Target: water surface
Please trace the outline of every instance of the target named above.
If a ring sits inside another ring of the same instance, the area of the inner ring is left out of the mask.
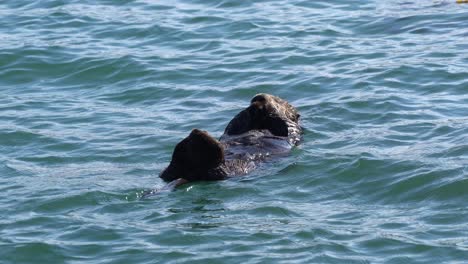
[[[464,263],[468,257],[468,116],[468,5],[459,5],[452,1],[374,1],[280,1],[196,0],[149,1],[111,0],[89,1],[1,1],[0,7],[0,182],[0,263],[428,263]],[[286,158],[278,160],[241,179],[210,183],[195,183],[151,199],[139,200],[137,195],[145,189],[164,186],[156,175],[169,163],[173,147],[194,128],[201,128],[219,137],[230,119],[245,106],[253,95],[261,92],[272,93],[288,100],[299,109],[305,133],[302,144]]]

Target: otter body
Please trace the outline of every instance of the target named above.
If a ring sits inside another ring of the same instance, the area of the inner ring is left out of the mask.
[[[193,129],[190,135],[177,144],[174,150],[170,164],[159,176],[166,182],[178,181],[176,185],[194,181],[203,181],[222,180],[228,178],[247,174],[256,168],[257,164],[270,157],[284,155],[290,152],[291,148],[299,143],[302,131],[299,125],[299,115],[296,109],[284,100],[278,97],[267,94],[259,94],[252,98],[250,106],[243,110],[232,119],[226,128],[223,135],[218,140],[211,136],[205,131]]]

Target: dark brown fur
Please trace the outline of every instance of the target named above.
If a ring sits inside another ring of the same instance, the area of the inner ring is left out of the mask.
[[[215,180],[221,180],[231,176],[243,175],[253,170],[259,162],[264,160],[269,156],[288,153],[293,145],[298,145],[302,131],[298,123],[299,117],[297,110],[283,99],[269,94],[258,94],[251,100],[251,104],[234,117],[228,125],[219,141],[212,137],[205,131],[195,129],[175,147],[170,164],[159,176],[167,182],[182,178],[188,181]]]

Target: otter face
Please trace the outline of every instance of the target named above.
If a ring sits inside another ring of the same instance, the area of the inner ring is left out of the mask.
[[[190,135],[177,144],[174,150],[170,164],[159,176],[165,181],[172,181],[179,178],[183,178],[190,181],[203,180],[218,180],[223,179],[225,175],[220,175],[219,166],[224,163],[224,148],[219,142],[205,131],[194,129],[190,134]]]
[[[299,115],[296,109],[283,99],[269,94],[258,94],[252,98],[250,106],[238,114],[228,125],[225,131],[225,134],[230,135],[236,135],[244,133],[251,130],[255,130],[266,129],[276,136],[288,137],[289,127],[292,126],[298,126]]]

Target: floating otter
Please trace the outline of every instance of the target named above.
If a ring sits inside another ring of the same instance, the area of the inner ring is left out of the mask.
[[[190,135],[177,144],[174,150],[171,161],[167,168],[159,175],[165,182],[172,182],[167,186],[174,187],[188,182],[221,180],[231,177],[244,175],[250,172],[262,161],[271,156],[286,154],[300,141],[302,130],[298,122],[300,116],[295,108],[281,98],[268,94],[258,94],[251,99],[251,104],[235,116],[230,122],[219,140],[211,136],[205,131],[193,129]]]

